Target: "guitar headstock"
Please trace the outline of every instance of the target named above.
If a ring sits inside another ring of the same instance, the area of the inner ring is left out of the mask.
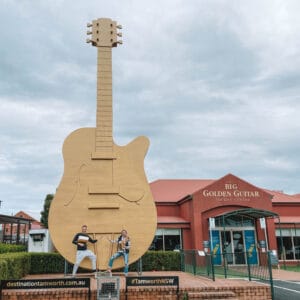
[[[87,31],[87,35],[91,35],[91,38],[87,39],[87,43],[92,43],[93,46],[100,47],[116,47],[118,43],[119,44],[123,44],[121,40],[118,41],[117,38],[122,36],[122,33],[118,33],[116,29],[122,29],[122,25],[117,25],[117,22],[112,20],[108,18],[98,18],[100,19],[93,20],[92,23],[88,23],[86,27],[91,28],[91,31]]]

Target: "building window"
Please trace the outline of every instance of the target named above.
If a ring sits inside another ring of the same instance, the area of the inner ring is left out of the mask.
[[[153,250],[158,251],[158,250],[169,251],[176,251],[180,249],[181,247],[181,230],[179,229],[157,229],[156,232],[155,236],[149,250]]]
[[[255,222],[254,219],[246,216],[234,215],[235,216],[225,217],[223,218],[222,216],[215,218],[215,226],[218,227],[253,227],[255,226]]]
[[[279,258],[282,260],[291,260],[300,259],[300,229],[292,228],[288,229],[276,229],[276,231],[277,245]]]

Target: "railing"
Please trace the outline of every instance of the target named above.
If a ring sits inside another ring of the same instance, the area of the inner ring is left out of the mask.
[[[196,250],[183,250],[179,253],[181,253],[181,269],[182,271],[196,275],[204,276],[213,279],[211,280],[215,280],[214,271],[211,254],[207,254],[203,255],[204,253],[200,251]]]
[[[257,279],[269,281],[271,276],[270,271],[271,262],[268,258],[268,252],[263,253],[259,253],[257,263],[253,263],[251,259],[251,254],[246,252],[234,253],[211,254],[196,250],[181,250],[181,270],[196,275],[204,276],[213,279],[214,281],[215,277],[234,278],[238,277],[240,278]],[[233,264],[233,262],[238,262],[240,263]],[[215,263],[219,261],[219,264]]]

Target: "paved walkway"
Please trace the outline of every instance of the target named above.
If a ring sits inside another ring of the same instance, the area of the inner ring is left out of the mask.
[[[154,272],[143,272],[141,276],[179,276],[179,280],[180,288],[189,288],[212,287],[236,287],[255,286],[260,285],[260,283],[254,282],[249,281],[241,279],[221,279],[217,278],[213,281],[207,278],[199,276],[195,276],[191,274],[178,271],[170,272],[166,272],[156,271]],[[39,279],[46,278],[63,278],[65,274],[45,274],[41,275],[30,275],[26,276],[26,279],[30,279],[39,278]],[[122,273],[114,273],[112,274],[121,276],[121,289],[125,289],[125,278]],[[96,289],[96,280],[92,276],[91,286],[91,290]],[[77,275],[77,278],[84,277],[90,277],[90,274],[86,274],[82,273]],[[129,276],[137,276],[137,273],[129,273]]]
[[[287,271],[283,269],[273,269],[273,279],[283,280],[294,281],[300,281],[300,272]]]

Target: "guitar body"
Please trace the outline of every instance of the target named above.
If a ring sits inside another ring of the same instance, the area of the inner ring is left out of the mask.
[[[155,234],[157,223],[156,209],[144,170],[144,159],[149,146],[149,140],[145,137],[138,137],[126,146],[118,146],[113,143],[112,152],[112,157],[93,157],[93,152],[95,148],[95,143],[96,128],[83,128],[75,131],[68,136],[63,144],[64,173],[51,205],[49,215],[49,226],[51,237],[56,248],[69,262],[75,263],[76,247],[71,243],[74,235],[81,230],[83,224],[88,225],[88,232],[92,238],[98,239],[97,244],[89,244],[89,248],[97,254],[97,267],[106,270],[109,258],[117,249],[111,244],[107,239],[117,239],[122,229],[127,229],[131,242],[131,248],[129,258],[129,263],[136,261],[148,250]],[[115,261],[113,268],[119,268],[124,266],[122,259]],[[84,260],[81,266],[91,268],[89,260]]]

